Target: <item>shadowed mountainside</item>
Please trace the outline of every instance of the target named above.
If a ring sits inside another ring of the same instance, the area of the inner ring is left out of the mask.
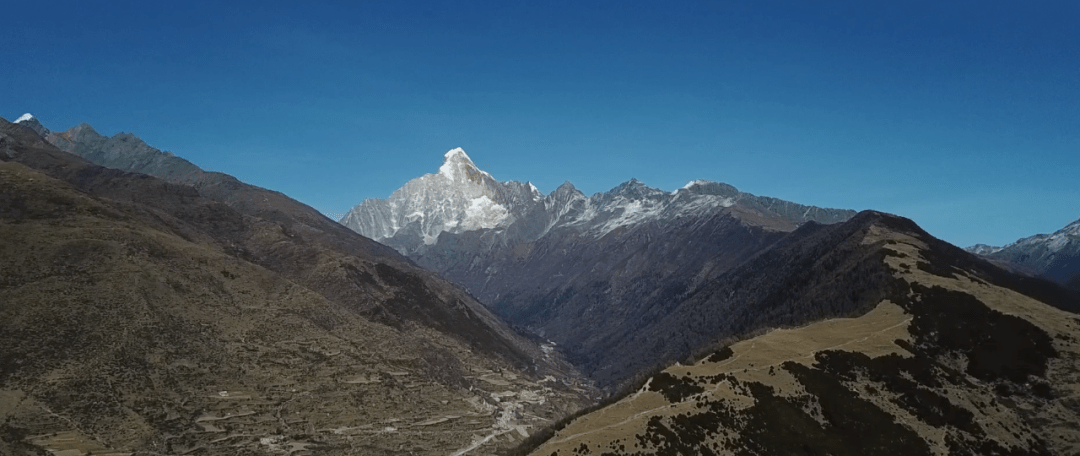
[[[490,352],[522,365],[528,364],[535,353],[522,353],[514,344],[521,339],[472,298],[436,275],[415,266],[407,259],[386,246],[357,235],[309,207],[277,192],[246,184],[226,174],[203,171],[183,159],[151,147],[132,135],[123,132],[108,139],[84,124],[62,133],[49,135],[49,140],[108,169],[80,173],[62,157],[44,154],[23,158],[35,167],[56,173],[59,177],[103,196],[119,199],[138,198],[168,212],[177,212],[208,226],[211,235],[239,256],[295,280],[327,297],[358,307],[365,315],[391,325],[419,323],[464,338],[476,349]],[[420,286],[441,291],[442,295],[429,306],[419,307],[408,299],[376,300],[367,288],[370,278],[381,273],[395,286]],[[208,214],[189,214],[180,206],[194,196],[210,200]],[[147,179],[168,190],[160,192],[168,197],[156,199],[130,182]],[[252,216],[260,236],[250,236],[241,220]],[[140,177],[120,171],[153,175],[176,185],[169,186],[148,176]]]
[[[791,266],[733,272],[729,282],[718,282],[709,292],[753,293],[763,272],[776,290],[759,296],[756,310],[769,315],[770,324],[783,324],[789,315],[807,314],[800,308],[829,310],[854,302],[857,317],[830,319],[799,328],[774,330],[728,346],[692,363],[674,365],[649,378],[641,388],[613,404],[573,420],[530,454],[541,455],[824,454],[846,455],[991,454],[1029,455],[1076,454],[1080,449],[1080,367],[1080,320],[1078,295],[1045,280],[1014,275],[925,233],[908,219],[867,211],[841,225],[804,227],[750,263],[795,262]]]
[[[489,451],[507,445],[533,428],[587,403],[588,386],[579,385],[565,363],[509,329],[464,291],[415,265],[388,248],[353,233],[282,195],[227,180],[200,189],[94,165],[50,146],[32,130],[0,120],[0,257],[0,454],[36,454],[42,450],[100,454],[156,453],[177,454],[272,454],[298,451],[325,454],[445,454],[462,450]],[[229,185],[238,185],[236,194],[216,200],[201,194],[224,195]]]

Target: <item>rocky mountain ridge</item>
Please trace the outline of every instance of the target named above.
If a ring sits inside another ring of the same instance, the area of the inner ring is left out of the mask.
[[[730,185],[698,179],[671,193],[659,190],[632,179],[610,190],[587,197],[567,182],[545,197],[532,183],[500,182],[474,164],[462,149],[456,148],[446,153],[438,173],[425,175],[407,183],[385,200],[369,199],[356,206],[341,220],[342,224],[364,235],[393,246],[409,256],[437,242],[440,233],[460,234],[468,231],[489,230],[506,231],[507,242],[531,242],[544,236],[553,229],[570,228],[598,239],[617,228],[663,220],[686,214],[728,207],[737,204],[779,214],[791,223],[796,224],[811,220],[822,223],[834,223],[850,217],[853,211],[818,208],[740,192]]]

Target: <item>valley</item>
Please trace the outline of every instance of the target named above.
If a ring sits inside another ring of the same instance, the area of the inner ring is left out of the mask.
[[[282,199],[271,217],[244,214],[186,187],[91,165],[35,139],[15,125],[5,123],[0,131],[0,227],[2,263],[0,286],[0,453],[17,455],[50,451],[62,454],[432,454],[491,452],[514,445],[535,429],[590,403],[596,391],[564,360],[506,327],[460,289],[414,266],[391,251],[320,219],[292,219],[282,211],[304,212],[304,208]]]
[[[0,134],[0,456],[1080,456],[1080,18],[1080,2],[864,2],[226,1],[58,1],[6,1],[3,10]]]
[[[854,211],[819,208],[740,192],[730,185],[698,179],[673,192],[664,192],[632,179],[611,190],[587,197],[567,182],[545,197],[529,183],[499,182],[476,166],[462,149],[448,151],[438,172],[415,178],[385,200],[368,200],[355,207],[341,222],[356,231],[398,249],[419,264],[464,286],[504,319],[552,341],[587,375],[611,393],[639,373],[687,356],[701,347],[734,333],[721,328],[699,332],[659,330],[664,315],[675,312],[723,276],[805,223],[833,223],[853,217]],[[488,215],[472,212],[473,201],[491,201],[501,209]],[[697,316],[672,325],[696,325]],[[643,354],[640,347],[652,347]]]
[[[1080,390],[1080,294],[1050,281],[1001,269],[1000,251],[980,249],[986,260],[936,239],[909,219],[879,212],[825,209],[744,193],[727,184],[697,180],[669,193],[633,180],[587,198],[568,182],[546,196],[529,183],[501,182],[478,168],[461,148],[447,152],[439,172],[412,180],[388,199],[364,201],[339,224],[285,195],[207,171],[125,133],[105,138],[87,124],[54,134],[31,117],[0,125],[0,252],[5,260],[0,282],[0,452],[7,454],[398,454],[628,454],[1014,454],[1053,455],[1079,452]],[[1030,246],[1048,238],[1056,252],[1071,252],[1072,232],[1067,231],[1016,243]]]

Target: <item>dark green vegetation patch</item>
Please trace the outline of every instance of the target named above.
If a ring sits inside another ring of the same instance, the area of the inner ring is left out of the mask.
[[[715,454],[722,450],[738,454],[931,455],[931,444],[886,406],[891,403],[922,423],[943,430],[949,455],[1050,455],[1047,444],[1027,425],[1011,430],[1018,443],[1007,444],[990,435],[977,419],[975,407],[1011,407],[1010,396],[1021,395],[1038,399],[1050,399],[1053,391],[1045,379],[1049,359],[1057,356],[1049,334],[1024,319],[993,310],[971,295],[942,288],[911,284],[912,296],[893,296],[911,315],[912,342],[901,340],[895,342],[910,353],[871,357],[862,353],[837,350],[821,351],[812,367],[789,361],[781,365],[805,387],[806,396],[782,397],[772,387],[756,382],[737,381],[734,377],[693,379],[664,372],[653,377],[650,387],[674,403],[702,391],[699,385],[729,380],[737,392],[753,397],[756,404],[740,411],[707,397],[697,399],[698,411],[667,417],[653,416],[637,439],[638,446],[651,455]],[[982,390],[991,396],[987,405],[977,395],[965,400],[948,391]],[[719,362],[734,356],[729,347],[713,353],[706,361]],[[632,454],[616,443],[600,454]],[[984,381],[994,385],[993,392],[985,391]]]
[[[670,402],[674,403],[683,401],[687,397],[703,392],[704,388],[697,385],[692,378],[686,377],[679,378],[665,372],[661,372],[652,378],[649,387],[649,391],[660,392]]]
[[[847,389],[834,378],[818,370],[790,362],[783,366],[806,383],[808,391],[819,397],[826,424],[822,424],[802,407],[803,401],[777,396],[772,387],[756,382],[744,383],[757,402],[753,407],[739,411],[733,410],[722,401],[706,401],[702,413],[677,415],[668,421],[655,416],[648,422],[645,432],[637,436],[638,445],[659,455],[714,454],[722,448],[740,454],[767,455],[781,454],[882,455],[930,455],[929,447],[914,431],[894,422],[893,417]],[[717,442],[713,438],[722,427],[736,432],[737,437]]]
[[[726,360],[730,358],[734,355],[733,351],[729,346],[721,349],[713,353],[707,360],[708,362],[717,363]]]
[[[986,381],[1007,380],[1018,384],[1027,382],[1029,376],[1044,377],[1046,372],[1048,360],[1057,356],[1050,337],[1046,332],[1024,319],[992,310],[973,296],[965,293],[947,290],[939,287],[927,288],[917,284],[912,284],[918,297],[908,304],[909,310],[914,316],[910,327],[918,351],[930,357],[942,356],[951,352],[963,354],[968,360],[967,373],[978,379]]]

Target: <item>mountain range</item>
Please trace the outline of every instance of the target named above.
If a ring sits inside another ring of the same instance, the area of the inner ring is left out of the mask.
[[[909,220],[883,213],[823,209],[744,194],[725,184],[697,180],[670,194],[633,180],[587,198],[567,183],[546,196],[527,183],[498,183],[457,149],[447,153],[440,171],[411,181],[385,201],[368,200],[355,207],[341,223],[397,248],[420,264],[464,285],[501,316],[548,338],[609,393],[638,379],[638,387],[613,403],[548,431],[517,450],[537,455],[602,454],[1074,454],[1080,447],[1077,368],[1080,296],[1048,281],[1010,272],[931,236]],[[1068,244],[1068,232],[1040,239],[1057,252]],[[642,374],[659,363],[670,366],[640,381]]]
[[[465,287],[500,316],[549,340],[592,378],[610,390],[643,370],[689,355],[703,343],[732,335],[726,325],[702,333],[660,331],[661,317],[683,306],[723,305],[715,295],[705,304],[689,304],[722,276],[804,223],[832,223],[849,219],[855,211],[820,208],[744,193],[727,184],[697,180],[674,192],[664,192],[632,179],[609,191],[587,197],[567,182],[546,196],[529,183],[499,181],[477,167],[462,149],[449,150],[439,171],[410,181],[385,200],[366,200],[354,208],[340,221],[346,226],[399,250],[418,263]],[[628,341],[644,334],[644,346]],[[671,326],[695,324],[689,320]]]
[[[632,180],[589,198],[567,183],[546,196],[529,183],[499,182],[457,148],[445,154],[439,171],[411,181],[386,200],[363,201],[338,224],[285,195],[212,173],[124,133],[105,138],[86,124],[56,134],[26,115],[15,125],[0,120],[0,236],[4,262],[0,281],[0,454],[88,454],[601,454],[1075,454],[1080,452],[1080,317],[1080,294],[998,259],[981,257],[936,239],[908,219],[878,212],[825,209],[743,193],[726,184],[701,180],[669,193]],[[1075,236],[1064,230],[1030,244],[1067,246]],[[608,393],[600,404],[593,381]]]
[[[1042,277],[1070,287],[1080,291],[1080,219],[1051,234],[1039,234],[1024,238],[1003,247],[996,247],[980,244],[966,248],[969,252],[976,253],[1014,270],[1019,272]]]

